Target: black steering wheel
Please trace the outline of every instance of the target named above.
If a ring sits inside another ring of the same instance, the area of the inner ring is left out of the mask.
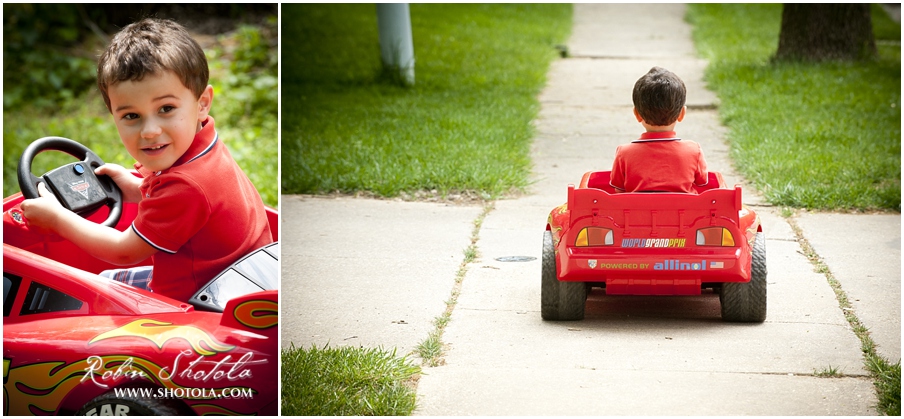
[[[38,185],[42,181],[65,208],[78,214],[83,217],[87,217],[103,206],[109,207],[109,215],[102,225],[110,227],[115,226],[121,217],[123,204],[121,191],[110,177],[95,175],[94,170],[105,163],[95,153],[80,143],[61,137],[45,137],[34,141],[22,152],[17,169],[18,181],[21,192],[26,199],[39,198]],[[32,162],[36,155],[47,150],[61,151],[81,160],[52,170],[39,177],[34,176],[31,172]]]

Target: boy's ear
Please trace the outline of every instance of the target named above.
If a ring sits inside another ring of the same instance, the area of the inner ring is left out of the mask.
[[[212,105],[213,95],[213,89],[211,85],[208,85],[201,94],[198,99],[199,113],[198,117],[200,122],[206,119],[208,115]]]
[[[643,122],[643,118],[639,113],[635,106],[634,108],[632,108],[634,114],[637,121],[638,122]]]
[[[683,106],[677,118],[677,121],[680,122],[683,120],[686,114],[687,106]]]

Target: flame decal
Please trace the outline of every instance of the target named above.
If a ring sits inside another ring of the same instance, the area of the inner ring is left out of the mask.
[[[746,229],[745,234],[747,238],[749,252],[752,256],[754,249],[756,238],[757,231],[759,227],[760,223],[760,218],[758,214],[751,226]]]
[[[196,404],[191,406],[195,411],[198,415],[205,416],[209,415],[226,416],[226,415],[233,416],[247,415],[247,414],[234,411],[223,407],[210,404]]]
[[[549,225],[553,240],[553,245],[555,249],[555,253],[558,254],[558,247],[562,237],[562,231],[564,226],[568,221],[566,214],[568,214],[568,208],[567,203],[565,203],[553,209],[547,219],[547,224]]]
[[[267,300],[251,300],[238,305],[235,307],[233,314],[237,321],[246,326],[257,329],[264,329],[278,325],[278,305],[276,302]]]
[[[196,353],[207,356],[231,350],[236,346],[223,344],[219,342],[206,332],[196,327],[190,326],[177,326],[170,323],[157,321],[149,319],[140,319],[113,330],[100,334],[88,342],[89,346],[102,340],[123,337],[137,337],[149,340],[161,350],[167,341],[174,339],[184,339],[189,343]]]
[[[86,373],[84,359],[65,366],[63,362],[49,362],[27,365],[9,369],[5,375],[7,380],[4,386],[4,393],[5,415],[15,416],[28,415],[44,415],[53,414],[58,408],[64,397],[79,384],[81,379]],[[11,404],[11,400],[17,403]]]

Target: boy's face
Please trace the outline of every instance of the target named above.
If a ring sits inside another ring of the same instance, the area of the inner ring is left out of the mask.
[[[130,155],[150,171],[158,171],[170,168],[188,149],[209,112],[213,94],[209,85],[198,99],[172,71],[165,71],[158,74],[149,75],[138,81],[126,81],[115,84],[108,88],[112,114],[122,141]]]

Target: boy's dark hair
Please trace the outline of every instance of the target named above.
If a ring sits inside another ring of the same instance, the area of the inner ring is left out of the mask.
[[[185,87],[199,97],[208,84],[209,70],[206,57],[200,46],[180,24],[170,20],[147,18],[127,26],[115,35],[111,43],[99,58],[97,70],[97,83],[108,110],[112,111],[108,91],[110,86],[123,81],[140,81],[146,76],[165,71],[173,71]]]
[[[634,86],[633,95],[634,106],[647,124],[658,126],[669,125],[676,121],[686,101],[686,88],[682,80],[675,74],[665,69],[658,67],[653,67],[650,71],[639,79]]]

